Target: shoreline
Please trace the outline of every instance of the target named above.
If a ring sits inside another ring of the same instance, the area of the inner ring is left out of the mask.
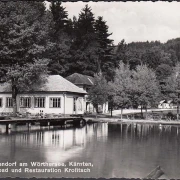
[[[83,119],[85,119],[87,123],[107,123],[114,124],[129,123],[133,123],[137,124],[135,123],[148,124],[152,124],[167,125],[180,125],[180,120],[173,120],[169,121],[165,120],[147,120],[141,119],[131,120],[127,119],[113,118],[100,117],[96,118],[90,117],[86,117]]]
[[[83,118],[87,121],[85,122],[93,123],[100,122],[104,123],[119,124],[124,123],[128,123],[151,124],[168,125],[180,125],[180,120],[174,120],[156,119],[143,119],[139,118],[135,119],[127,119],[126,115],[131,115],[139,113],[141,113],[141,110],[139,109],[124,109],[122,114],[123,114],[124,117],[121,120],[120,115],[120,110],[115,110],[113,111],[113,115],[114,116],[110,117],[110,113],[108,113],[97,116],[97,118],[96,118],[94,113],[94,116],[86,116]],[[148,113],[157,112],[155,111],[160,112],[164,114],[165,113],[172,112],[176,112],[176,109],[148,109],[147,111]],[[144,114],[144,111],[143,112]]]

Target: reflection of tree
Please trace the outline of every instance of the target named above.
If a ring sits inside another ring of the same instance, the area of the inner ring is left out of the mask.
[[[108,138],[107,143],[108,145],[106,151],[110,152],[109,156],[114,156],[108,161],[112,161],[114,166],[113,170],[114,174],[118,177],[126,177],[130,178],[135,177],[142,177],[146,175],[146,173],[143,176],[143,171],[149,173],[152,169],[158,165],[162,166],[168,176],[169,173],[173,177],[173,173],[180,174],[177,167],[180,165],[179,161],[180,153],[180,149],[178,144],[179,140],[179,126],[152,125],[134,124],[128,124],[130,125],[124,124],[116,125],[108,124]],[[171,168],[168,170],[169,164],[171,164]],[[176,170],[172,169],[175,168]]]
[[[12,136],[11,140],[11,144],[9,145],[11,145],[10,150],[10,157],[11,161],[14,161],[15,159],[16,149],[15,136]]]
[[[119,177],[129,177],[127,178],[137,177],[141,178],[146,176],[156,165],[160,165],[168,176],[174,178],[173,174],[180,175],[179,169],[180,163],[179,159],[180,157],[179,138],[180,138],[178,126],[163,125],[162,126],[156,125],[130,124],[116,124],[96,123],[98,124],[88,125],[83,128],[73,128],[68,130],[38,131],[30,133],[22,132],[15,134],[7,135],[1,138],[0,161],[2,161],[2,156],[7,157],[8,160],[19,160],[28,162],[32,161],[61,162],[66,162],[73,161],[82,162],[86,161],[94,163],[90,177],[105,177],[109,178],[114,176]]]

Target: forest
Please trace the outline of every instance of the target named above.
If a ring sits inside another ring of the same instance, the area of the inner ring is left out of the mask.
[[[79,13],[78,17],[74,16],[71,20],[68,16],[68,12],[60,1],[52,1],[48,10],[44,2],[26,1],[17,2],[13,1],[10,2],[0,2],[0,71],[1,81],[6,82],[11,82],[12,90],[13,103],[16,107],[16,95],[25,89],[32,90],[38,86],[42,85],[45,80],[46,75],[50,74],[52,75],[57,74],[65,77],[76,72],[81,74],[94,76],[96,82],[90,93],[90,99],[96,106],[108,100],[112,105],[123,108],[136,105],[142,105],[146,107],[156,103],[163,98],[173,98],[177,103],[177,92],[179,88],[179,82],[178,77],[180,57],[180,38],[168,40],[165,44],[158,41],[148,42],[135,42],[127,43],[122,37],[122,41],[115,45],[110,35],[114,32],[109,32],[109,28],[105,19],[101,16],[96,18],[90,6],[86,5]],[[104,97],[96,96],[99,94]]]

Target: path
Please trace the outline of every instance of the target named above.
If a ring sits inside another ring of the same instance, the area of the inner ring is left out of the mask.
[[[123,112],[124,115],[127,114],[140,113],[141,111],[141,109],[124,109]],[[158,111],[168,111],[166,112],[171,111],[173,110],[176,111],[176,109],[148,109],[147,112]],[[115,110],[112,112],[113,116],[120,116],[121,114],[121,110]],[[110,115],[110,113],[107,113],[107,115]],[[145,110],[142,111],[145,112]]]

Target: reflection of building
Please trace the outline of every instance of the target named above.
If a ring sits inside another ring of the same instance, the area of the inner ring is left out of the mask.
[[[83,128],[81,129],[67,129],[65,130],[44,132],[43,137],[44,135],[44,140],[43,144],[46,146],[57,146],[64,150],[66,150],[70,149],[74,146],[84,146],[85,144],[85,129]]]
[[[46,113],[69,114],[80,114],[84,113],[84,96],[86,92],[72,83],[62,77],[58,75],[52,75],[47,78],[47,82],[42,87],[36,88],[36,90],[30,93],[31,92],[24,92],[20,94],[17,95],[17,106],[18,112],[23,113],[27,112],[34,113]],[[9,84],[5,83],[0,85],[0,112],[12,112],[13,110],[12,105],[13,107],[12,99],[12,95],[11,88]]]
[[[77,86],[84,90],[88,92],[93,85],[94,83],[94,78],[90,76],[84,75],[77,73],[75,73],[65,78]],[[91,102],[89,101],[88,100],[88,95],[86,95],[86,101],[85,108],[86,112],[94,112],[95,110]],[[99,112],[107,113],[108,111],[108,102],[104,104],[102,106],[100,105],[99,105],[98,109],[99,107]]]
[[[105,141],[107,140],[108,128],[108,124],[104,123],[101,124],[96,124],[88,125],[82,128],[60,130],[48,131],[38,131],[30,133],[18,134],[15,135],[15,140],[14,140],[16,145],[20,144],[24,146],[33,147],[33,146],[38,147],[42,149],[42,153],[44,157],[45,157],[47,162],[63,162],[73,157],[77,157],[77,155],[81,155],[82,151],[89,143],[95,139],[101,138],[99,139]]]

